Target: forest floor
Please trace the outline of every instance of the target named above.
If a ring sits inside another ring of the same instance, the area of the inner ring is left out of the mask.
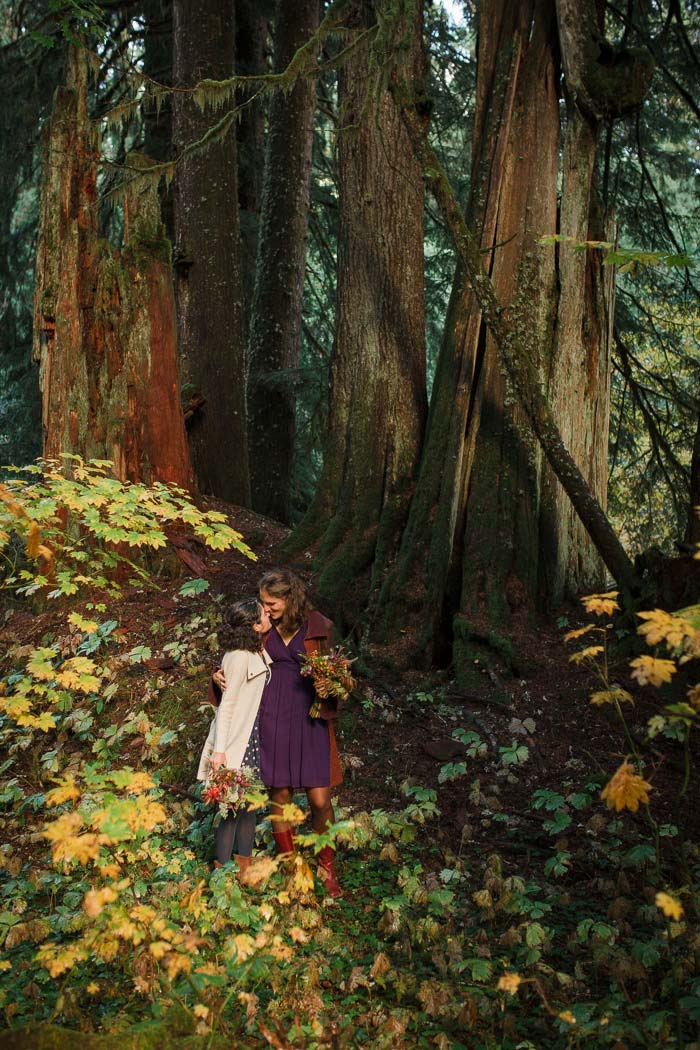
[[[345,819],[361,813],[411,812],[416,837],[396,832],[397,844],[408,843],[408,854],[385,847],[379,860],[363,858],[362,850],[340,851],[339,872],[347,893],[335,911],[324,910],[340,939],[355,938],[350,968],[338,971],[333,1010],[319,998],[318,1013],[334,1017],[315,1042],[296,1016],[297,1036],[270,1022],[235,1046],[566,1046],[574,1026],[595,1045],[623,1045],[653,1002],[665,1016],[639,1045],[655,1045],[656,1035],[672,1024],[673,1009],[662,1011],[651,973],[658,951],[646,945],[640,929],[658,885],[644,812],[610,814],[598,793],[630,751],[610,706],[593,706],[588,697],[600,685],[590,665],[571,663],[563,634],[590,621],[579,607],[561,609],[557,622],[520,628],[513,640],[520,675],[493,658],[473,668],[471,689],[460,688],[449,671],[373,674],[371,666],[342,712],[337,729],[346,778],[337,792],[338,814]],[[275,564],[285,529],[265,518],[212,501],[209,506],[224,510],[258,556],[255,563],[236,553],[187,549],[211,587],[201,595],[181,596],[186,569],[158,579],[159,590],[127,588],[105,613],[119,624],[111,636],[117,687],[98,720],[111,740],[114,760],[153,769],[152,725],[177,732],[177,742],[158,757],[162,780],[174,801],[191,789],[210,714],[205,705],[208,675],[217,662],[215,595],[234,600],[255,594],[258,575]],[[698,814],[678,801],[684,773],[680,746],[644,742],[644,727],[660,703],[630,682],[628,665],[633,630],[616,627],[610,675],[636,696],[629,729],[645,757],[644,776],[652,785],[654,815],[663,836],[696,840]],[[51,603],[40,613],[16,607],[0,630],[0,643],[17,658],[61,638],[67,610]],[[491,990],[490,1014],[481,1010],[479,988],[492,989],[504,969],[524,971],[536,967],[520,1016],[504,1008],[503,995]],[[22,861],[37,865],[37,829],[28,819],[24,834],[4,819],[15,875]],[[51,765],[33,751],[13,773],[29,797],[52,772]],[[393,1006],[379,1004],[387,986],[376,971],[378,958],[415,972],[393,991]],[[95,1031],[83,1004],[76,1014],[62,1002],[44,1016]],[[31,1021],[30,1004],[13,1008],[5,996],[2,1005],[9,1025]],[[80,759],[80,740],[60,740],[62,770]],[[368,941],[367,923],[393,934],[398,946],[393,956],[386,940]],[[403,934],[386,919],[402,911],[412,918]],[[117,730],[141,711],[147,722],[120,736]],[[430,925],[444,920],[451,913],[443,943]],[[454,921],[472,947],[453,944]],[[212,844],[202,839],[199,862],[208,864]],[[44,1046],[35,1036],[6,1046]],[[419,1001],[418,1022],[401,1004]],[[684,797],[696,798],[698,784],[692,779]],[[146,645],[139,660],[128,655]]]

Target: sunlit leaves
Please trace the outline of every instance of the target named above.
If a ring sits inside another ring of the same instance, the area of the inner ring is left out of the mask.
[[[618,769],[601,793],[601,798],[606,801],[609,808],[613,808],[617,811],[628,810],[636,812],[641,804],[648,804],[651,785],[640,776],[633,765],[625,761]]]
[[[672,677],[676,672],[676,664],[673,660],[655,658],[647,655],[643,655],[634,659],[630,663],[632,677],[641,685],[660,686],[671,681]]]
[[[657,906],[663,913],[666,917],[671,918],[677,921],[681,919],[684,913],[683,907],[679,901],[671,895],[665,892],[658,892],[655,898],[655,902]]]
[[[121,588],[114,578],[115,566],[126,563],[145,584],[151,582],[148,573],[132,559],[142,549],[161,550],[167,545],[169,526],[187,526],[204,545],[218,552],[233,549],[254,560],[254,554],[220,512],[201,510],[192,503],[188,493],[178,487],[157,482],[150,486],[118,480],[109,473],[112,465],[105,461],[86,462],[74,455],[61,456],[68,467],[50,461],[24,472],[28,477],[11,477],[0,489],[0,547],[6,546],[15,535],[23,541],[28,558],[38,560],[42,570],[21,568],[14,580],[19,592],[28,594],[51,585],[47,598],[76,595],[82,586],[98,587],[115,594]],[[186,584],[184,594],[200,593],[208,584],[201,580]],[[89,621],[74,620],[74,625],[88,633],[96,627]],[[52,576],[47,575],[47,564],[51,564]]]

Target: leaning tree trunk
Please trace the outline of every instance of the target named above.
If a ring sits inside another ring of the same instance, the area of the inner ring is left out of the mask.
[[[302,75],[290,93],[276,92],[270,106],[261,225],[250,332],[249,437],[252,449],[269,448],[270,455],[251,456],[251,482],[254,509],[284,522],[289,520],[296,395],[291,371],[299,366],[303,292],[305,272],[311,166],[312,135],[316,93],[315,79]],[[274,38],[276,72],[285,70],[300,47],[310,39],[319,23],[319,0],[278,0]]]
[[[235,122],[229,123],[225,136],[218,135],[203,148],[191,150],[221,117],[204,90],[201,109],[190,93],[176,90],[173,105],[173,133],[178,161],[174,189],[179,350],[188,400],[198,407],[190,421],[189,434],[195,471],[202,490],[246,506],[250,500],[246,427],[245,380],[245,321],[241,273],[237,191]],[[220,80],[232,76],[234,60],[233,0],[173,0],[173,75],[177,88],[191,88],[203,79]],[[220,101],[219,93],[211,92],[215,102]]]
[[[71,49],[67,86],[57,90],[52,115],[44,130],[42,183],[35,283],[34,355],[40,363],[44,457],[53,458],[64,452],[112,460],[119,478],[149,482],[160,480],[191,488],[192,478],[179,395],[175,315],[170,262],[170,245],[161,226],[157,187],[150,178],[139,177],[138,170],[153,163],[149,158],[132,154],[127,159],[130,173],[124,200],[124,248],[119,253],[98,236],[97,170],[100,142],[87,114],[87,67],[83,52]]]
[[[370,83],[367,45],[359,44],[342,67],[338,83],[342,130],[339,137],[339,206],[337,320],[331,367],[330,418],[322,473],[314,501],[287,548],[291,553],[317,543],[317,563],[323,568],[316,583],[341,615],[354,601],[363,602],[383,572],[400,534],[415,474],[426,412],[423,271],[423,179],[398,107],[388,90],[380,96],[375,113],[368,103]],[[418,87],[424,77],[419,3],[413,24],[405,28],[410,44],[400,59],[402,75]],[[367,9],[358,1],[356,30],[362,30]]]
[[[524,593],[536,589],[540,454],[535,442],[525,442],[517,427],[519,411],[507,389],[490,334],[485,329],[474,287],[462,264],[458,266],[434,383],[428,427],[419,478],[398,559],[384,586],[377,617],[377,636],[381,638],[398,618],[416,629],[415,642],[427,659],[450,655],[453,614],[473,598],[488,605],[491,619],[502,619],[504,603],[522,603]],[[540,347],[551,346],[555,295],[554,248],[539,246],[538,237],[555,229],[559,124],[557,91],[556,32],[553,4],[534,0],[518,5],[496,0],[482,5],[479,26],[478,75],[468,222],[478,231],[484,267],[503,301],[512,305],[512,323],[535,334]]]

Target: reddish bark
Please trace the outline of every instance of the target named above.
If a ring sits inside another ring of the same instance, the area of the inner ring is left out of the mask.
[[[129,238],[121,253],[99,238],[96,175],[100,141],[88,117],[86,103],[87,75],[83,56],[71,53],[67,87],[59,90],[44,137],[44,160],[35,291],[35,355],[39,361],[43,411],[44,457],[54,458],[65,452],[112,460],[119,478],[149,483],[158,480],[191,488],[192,476],[179,397],[174,303],[170,267],[170,247],[160,225],[156,186],[138,177],[138,169],[150,163],[146,158],[130,157],[134,176],[127,190],[125,207]]]

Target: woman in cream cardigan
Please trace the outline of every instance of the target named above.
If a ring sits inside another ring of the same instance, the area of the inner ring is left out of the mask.
[[[226,650],[222,663],[226,683],[201,756],[197,778],[206,781],[211,773],[221,766],[231,769],[247,768],[260,776],[260,751],[258,721],[260,704],[264,686],[270,679],[270,660],[263,646],[270,624],[269,616],[257,598],[231,604],[224,617],[224,623],[219,633],[220,642]],[[255,833],[256,813],[243,808],[236,813],[231,813],[218,824],[216,832],[216,865],[221,866],[234,857],[240,870],[245,870],[250,864]]]

